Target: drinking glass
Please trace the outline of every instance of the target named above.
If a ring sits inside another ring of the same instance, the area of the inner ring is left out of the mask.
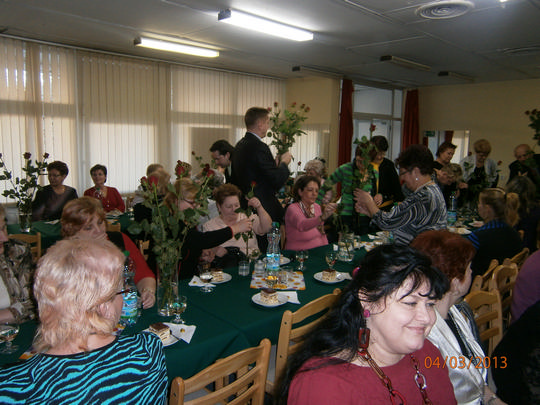
[[[269,288],[274,288],[278,282],[278,271],[273,270],[271,271],[267,271],[265,281]]]
[[[181,318],[181,314],[186,310],[187,306],[187,297],[177,293],[175,297],[175,300],[173,304],[173,311],[175,314],[175,318],[170,322],[177,324],[183,324],[185,323],[183,319]]]
[[[297,268],[298,271],[303,271],[306,269],[305,262],[308,258],[308,252],[305,250],[300,250],[302,251],[298,251],[296,255],[296,258],[299,263],[298,267]]]
[[[333,266],[335,265],[337,258],[337,252],[336,252],[332,250],[332,251],[327,252],[325,259],[328,265],[330,270],[333,270]]]
[[[213,291],[213,286],[209,286],[208,284],[212,281],[213,277],[212,273],[211,273],[209,268],[207,269],[203,269],[201,273],[200,272],[199,277],[204,284],[202,288],[201,287],[201,292],[205,293],[209,293]]]
[[[238,274],[241,276],[248,276],[250,272],[250,262],[248,261],[243,260],[238,262]]]
[[[13,353],[18,350],[18,346],[11,343],[19,333],[19,326],[17,323],[9,322],[0,324],[0,342],[4,342],[6,343],[4,347],[0,352],[2,354],[9,354]]]

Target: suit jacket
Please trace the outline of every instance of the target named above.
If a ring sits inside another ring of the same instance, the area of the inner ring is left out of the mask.
[[[534,154],[533,157],[536,167],[532,168],[516,160],[509,165],[510,173],[508,181],[509,182],[515,177],[519,175],[519,174],[528,176],[537,186],[540,182],[540,175],[539,171],[540,167],[540,154]]]
[[[404,197],[402,192],[400,183],[399,178],[394,165],[389,159],[384,158],[379,167],[379,186],[377,192],[383,195],[383,202],[390,200],[397,202],[403,201]]]
[[[286,182],[289,176],[289,171],[287,165],[283,163],[277,165],[267,144],[263,142],[254,134],[247,132],[243,138],[236,144],[232,162],[232,177],[231,182],[239,187],[245,196],[251,189],[252,182],[256,182],[254,193],[270,216],[272,220],[282,222],[283,218],[283,208],[275,195]],[[246,203],[244,198],[242,202]]]

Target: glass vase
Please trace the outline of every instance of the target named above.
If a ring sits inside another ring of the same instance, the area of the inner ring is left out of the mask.
[[[354,257],[354,233],[339,233],[339,240],[338,244],[339,248],[338,253],[338,260],[348,262],[352,261]]]
[[[19,221],[20,231],[23,233],[30,233],[32,224],[32,214],[31,212],[27,212],[19,209]]]
[[[178,289],[178,262],[172,263],[165,263],[158,269],[156,297],[156,302],[158,314],[162,316],[171,316],[175,314],[174,309],[175,299]]]

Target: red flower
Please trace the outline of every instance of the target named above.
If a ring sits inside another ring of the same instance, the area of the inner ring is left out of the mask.
[[[214,176],[215,173],[214,170],[210,169],[207,172],[207,177],[211,177]]]
[[[23,156],[25,160],[26,159],[30,159],[31,157],[31,153],[29,152],[25,152]]]
[[[191,152],[194,157],[196,154],[196,153],[197,152],[193,151]]]
[[[46,152],[43,156],[44,159],[47,159],[49,156],[48,152],[47,154]]]
[[[273,110],[271,109],[273,108],[269,107],[267,108],[268,112],[271,112]]]
[[[207,162],[207,164],[205,164],[205,166],[203,170],[206,171],[210,170],[210,166]]]
[[[176,169],[176,172],[177,176],[182,176],[185,172],[186,170],[184,166],[183,166],[179,163]]]
[[[370,126],[370,131],[371,133],[375,131],[376,127],[376,125],[372,124]]]
[[[274,102],[274,107],[278,107],[278,102]]]
[[[305,112],[308,113],[310,111],[310,107],[309,106],[305,108]]]
[[[252,181],[251,184],[251,188],[253,188],[257,185],[256,181]]]
[[[291,105],[291,107],[295,107],[297,103],[295,102],[294,101]]]
[[[150,176],[148,179],[148,184],[151,185],[155,185],[157,187],[159,180],[156,176]]]
[[[299,166],[301,166],[301,162],[299,160],[298,165]]]
[[[300,108],[303,109],[305,108],[305,104],[302,104]]]
[[[141,176],[140,182],[141,184],[146,185],[148,182],[148,180],[146,176],[142,177]]]
[[[500,159],[497,163],[497,165],[501,165],[502,163],[502,162]]]

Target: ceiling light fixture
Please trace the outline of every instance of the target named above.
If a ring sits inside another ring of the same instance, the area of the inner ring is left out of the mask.
[[[410,69],[424,71],[430,71],[431,67],[423,64],[406,59],[395,56],[390,55],[380,56],[380,62],[389,62],[397,65],[403,67]]]
[[[474,3],[468,0],[438,0],[423,5],[417,8],[415,12],[419,16],[428,19],[447,19],[459,17],[467,13],[474,8]]]
[[[219,52],[211,49],[182,44],[180,43],[161,40],[143,37],[139,37],[134,40],[134,45],[143,47],[171,52],[194,55],[198,56],[207,57],[215,57],[219,56]]]
[[[475,79],[471,76],[450,71],[440,71],[438,74],[439,77],[451,77],[471,82],[475,81],[473,80]]]
[[[228,9],[219,12],[218,17],[218,21],[228,23],[236,26],[287,39],[297,41],[306,41],[313,40],[313,33],[305,30],[290,26],[284,24],[234,10]]]

